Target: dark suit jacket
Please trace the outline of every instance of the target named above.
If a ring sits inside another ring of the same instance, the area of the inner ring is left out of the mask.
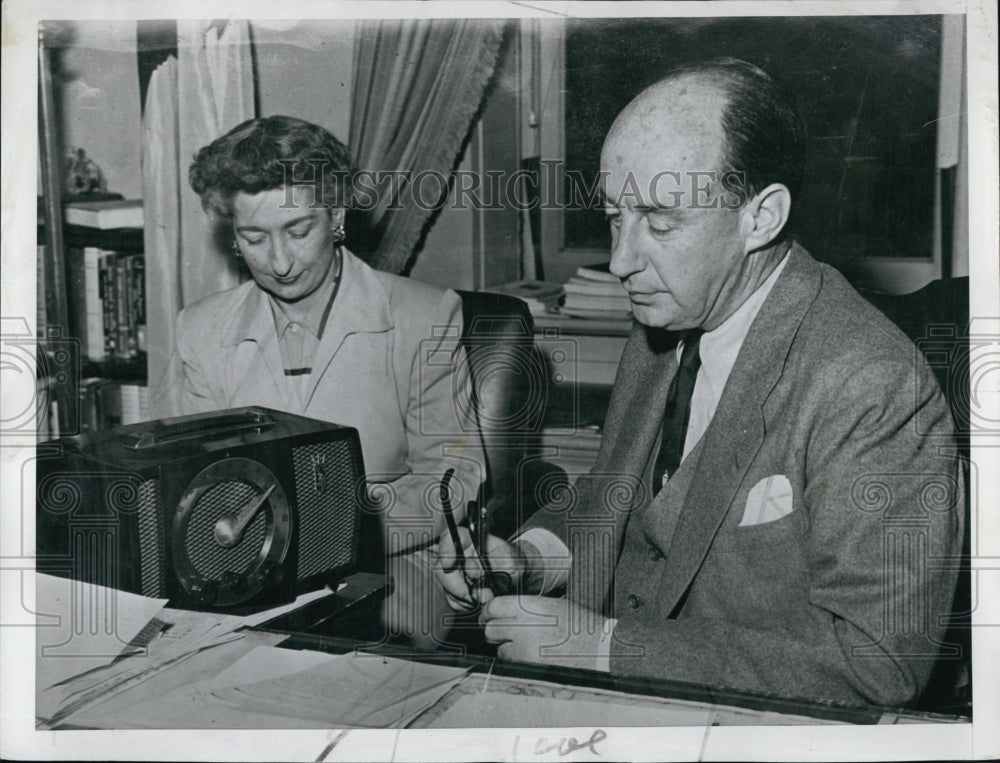
[[[567,596],[618,620],[611,655],[611,672],[661,677],[808,698],[899,705],[915,700],[928,680],[944,629],[938,619],[950,611],[956,575],[942,560],[960,553],[964,500],[959,461],[943,453],[952,446],[953,431],[946,401],[916,347],[836,273],[794,245],[789,260],[747,334],[709,429],[665,488],[651,501],[650,477],[668,386],[676,369],[675,336],[637,326],[627,344],[617,378],[598,460],[591,474],[577,481],[576,500],[538,512],[528,525],[547,528],[562,537],[574,555]],[[740,527],[752,487],[779,474],[791,485],[791,512],[773,521]]]

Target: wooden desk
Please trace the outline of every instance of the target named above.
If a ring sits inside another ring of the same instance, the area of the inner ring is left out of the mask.
[[[206,701],[197,684],[218,675],[259,647],[344,654],[356,651],[411,661],[465,669],[469,672],[418,716],[410,715],[407,728],[589,728],[595,734],[614,727],[659,727],[764,726],[962,722],[963,718],[882,708],[797,700],[664,680],[614,676],[599,672],[553,666],[499,662],[470,621],[459,623],[452,643],[435,652],[420,652],[385,638],[378,623],[380,596],[368,577],[361,597],[330,596],[243,632],[243,637],[191,654],[181,670],[157,670],[149,677],[54,723],[49,728],[120,728],[285,729],[332,728],[337,726],[273,708]],[[162,610],[164,622],[190,616],[178,611]],[[276,658],[273,651],[256,659],[256,664],[270,666]],[[154,665],[158,641],[148,647]],[[142,668],[143,656],[125,658]]]
[[[782,725],[813,723],[883,724],[901,722],[960,722],[969,719],[907,710],[792,699],[661,679],[626,677],[566,667],[508,663],[496,659],[493,647],[486,643],[472,617],[457,622],[445,647],[435,652],[420,652],[385,639],[377,620],[379,597],[377,592],[339,615],[331,615],[331,604],[322,600],[260,626],[258,632],[286,636],[281,647],[343,653],[355,650],[378,653],[400,658],[470,668],[470,674],[434,706],[411,724],[411,728],[448,727],[462,721],[474,728],[490,704],[480,698],[467,714],[456,710],[469,696],[486,693],[549,700],[545,703],[523,702],[520,708],[498,699],[493,726],[508,724],[514,727],[601,725],[584,723],[580,715],[599,713],[621,720],[622,712],[600,712],[600,705],[633,708],[637,723],[621,725],[645,726],[650,719],[658,718],[656,725]],[[547,707],[550,713],[539,715],[538,707]]]

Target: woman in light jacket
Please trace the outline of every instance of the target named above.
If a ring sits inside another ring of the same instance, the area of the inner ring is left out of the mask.
[[[190,182],[208,214],[231,226],[233,256],[242,258],[253,280],[185,307],[177,317],[174,353],[152,404],[155,416],[180,415],[248,405],[259,405],[350,426],[359,430],[371,498],[379,507],[389,571],[396,587],[383,612],[391,634],[408,634],[419,647],[432,648],[442,638],[441,615],[447,610],[430,570],[430,547],[445,527],[437,501],[441,474],[450,466],[457,470],[451,488],[458,516],[483,479],[483,458],[474,416],[460,403],[470,401],[468,366],[459,341],[462,325],[461,302],[455,292],[370,268],[343,245],[345,212],[351,200],[352,164],[348,149],[324,128],[287,116],[250,119],[199,151],[190,171]]]

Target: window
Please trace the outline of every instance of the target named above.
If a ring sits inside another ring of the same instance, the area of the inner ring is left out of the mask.
[[[788,85],[795,94],[809,132],[809,151],[804,181],[790,226],[798,239],[818,258],[832,263],[857,281],[866,282],[858,266],[874,259],[920,263],[940,269],[939,221],[936,217],[943,16],[854,16],[842,17],[569,19],[561,28],[549,50],[555,62],[545,91],[562,93],[561,104],[548,97],[541,130],[548,132],[548,145],[563,162],[565,192],[569,175],[596,179],[602,141],[616,114],[633,96],[676,64],[716,56],[733,56],[757,64]],[[581,262],[605,257],[611,240],[600,209],[571,209],[543,215],[543,249],[547,263],[559,252],[556,270],[575,258]]]

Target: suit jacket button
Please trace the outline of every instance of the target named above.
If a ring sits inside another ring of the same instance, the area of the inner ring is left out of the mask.
[[[627,600],[628,606],[633,609],[638,609],[642,604],[642,602],[635,594],[630,594]]]
[[[652,545],[648,547],[647,554],[650,561],[658,561],[662,558],[662,554],[656,547]]]

